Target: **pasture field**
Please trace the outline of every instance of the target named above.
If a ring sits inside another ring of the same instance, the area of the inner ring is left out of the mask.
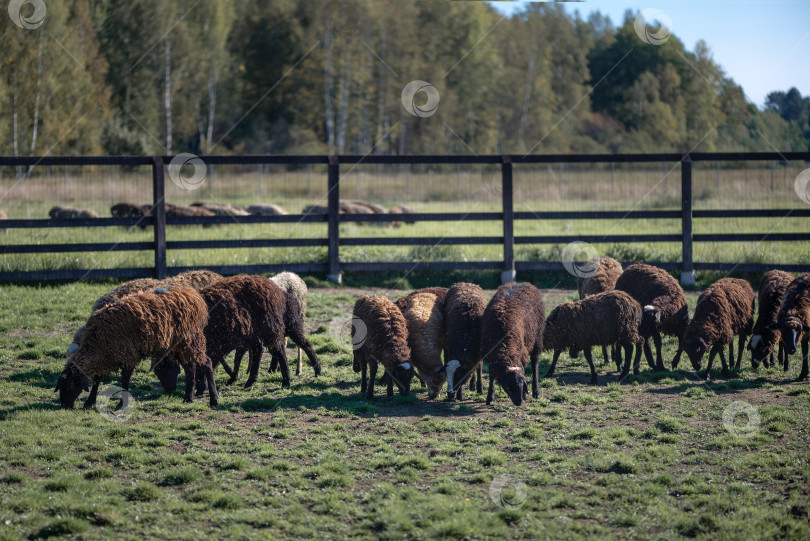
[[[317,538],[402,539],[610,539],[615,538],[810,539],[810,396],[807,383],[793,383],[798,371],[796,357],[788,374],[776,369],[752,371],[746,355],[741,371],[726,381],[716,372],[710,385],[696,379],[685,358],[679,371],[654,374],[643,365],[643,373],[619,385],[616,372],[601,366],[599,386],[589,385],[586,364],[562,357],[556,377],[541,381],[540,399],[516,409],[500,389],[492,406],[485,406],[484,397],[467,393],[463,402],[428,401],[417,381],[409,397],[377,397],[372,403],[361,398],[350,349],[331,323],[350,314],[354,299],[372,289],[310,287],[307,331],[325,369],[317,379],[307,364],[290,389],[281,390],[279,374],[267,374],[268,359],[254,388],[225,385],[226,375],[219,370],[220,407],[210,410],[205,399],[184,405],[181,390],[166,397],[144,362],[131,383],[136,407],[129,414],[60,409],[53,388],[74,330],[85,321],[95,298],[112,287],[112,283],[76,283],[42,286],[0,285],[0,540],[57,537],[83,539],[199,539],[205,536],[233,539]],[[758,416],[722,418],[732,402],[746,402]],[[547,310],[576,294],[566,290],[544,290]],[[674,340],[665,340],[667,366],[674,353]],[[505,479],[509,479],[495,504],[490,496]],[[395,298],[406,292],[375,290]],[[551,359],[543,353],[541,375]],[[697,294],[687,293],[693,309]]]
[[[607,164],[567,166],[562,172],[555,166],[516,166],[514,177],[514,210],[520,212],[591,210],[680,210],[680,165],[663,164],[619,164],[613,174]],[[432,173],[361,165],[342,168],[341,197],[379,203],[387,208],[402,203],[419,212],[501,212],[500,169],[490,166],[466,167],[457,171],[446,167]],[[108,217],[110,205],[124,200],[140,204],[151,201],[150,168],[139,167],[132,171],[100,167],[67,168],[64,177],[56,170],[16,182],[9,167],[0,172],[0,207],[12,218],[46,218],[50,206],[62,204],[92,209]],[[321,165],[298,171],[275,169],[260,173],[233,166],[216,166],[197,191],[183,190],[166,178],[166,201],[187,204],[200,200],[246,205],[263,202],[278,203],[290,213],[300,213],[305,205],[326,203],[326,168]],[[793,180],[805,164],[751,163],[742,165],[695,163],[693,177],[693,205],[695,209],[734,209],[807,208],[794,191]],[[694,219],[693,233],[761,233],[761,242],[695,242],[694,261],[703,262],[810,264],[810,242],[769,242],[768,234],[808,231],[809,218]],[[515,236],[654,234],[681,234],[681,219],[573,220],[530,220],[515,221]],[[502,261],[502,245],[425,246],[341,246],[341,262],[436,261]],[[168,250],[168,266],[229,265],[326,262],[326,247]],[[152,252],[85,252],[81,253],[7,254],[0,258],[0,271],[48,270],[153,266]],[[246,239],[327,238],[327,224],[240,224],[237,217],[232,225],[167,227],[168,241]],[[0,240],[4,244],[152,242],[152,228],[104,228],[10,229]],[[497,221],[423,222],[391,229],[347,222],[340,225],[340,237],[438,237],[501,236],[502,224]],[[597,252],[626,261],[681,261],[680,242],[651,242],[621,245],[594,243]],[[516,261],[560,261],[563,245],[519,245],[515,246]]]

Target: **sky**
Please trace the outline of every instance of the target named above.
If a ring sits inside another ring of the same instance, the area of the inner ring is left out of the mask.
[[[810,94],[810,0],[652,0],[648,2],[633,0],[600,0],[566,4],[566,10],[572,14],[578,10],[583,18],[598,10],[610,17],[616,27],[622,24],[624,12],[628,9],[635,11],[650,8],[661,10],[671,18],[671,30],[685,45],[688,50],[693,50],[698,40],[704,39],[710,47],[715,60],[729,76],[742,86],[749,100],[762,108],[768,93],[774,90],[786,90],[794,86],[805,96]],[[521,9],[530,2],[494,2],[488,2],[501,12],[509,14]]]

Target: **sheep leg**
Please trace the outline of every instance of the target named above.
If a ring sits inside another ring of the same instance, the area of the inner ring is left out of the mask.
[[[605,345],[603,345],[602,348],[603,357],[603,361],[602,366],[605,366],[609,364],[610,360],[608,352],[608,347]]]
[[[388,376],[386,381],[387,385],[387,396],[389,397],[393,397],[394,393],[394,386],[393,377],[389,374],[386,371],[386,375]],[[422,382],[423,388],[424,386],[424,382]]]
[[[95,406],[96,404],[98,390],[101,380],[100,376],[94,376],[93,386],[87,399],[84,404],[84,408],[88,409]],[[123,375],[122,377],[122,386],[123,384]]]
[[[198,367],[197,369],[203,371],[208,384],[209,396],[209,407],[216,407],[218,404],[218,394],[214,378],[214,373],[212,365],[209,359],[204,365]]]
[[[491,373],[490,375],[489,382],[489,386],[486,400],[486,404],[489,405],[491,404],[494,398],[494,379]]]
[[[653,336],[654,343],[656,348],[656,366],[652,367],[654,371],[663,371],[665,370],[662,357],[662,340],[660,332],[655,332]]]
[[[483,361],[478,363],[476,371],[477,378],[476,381],[476,390],[477,394],[483,394]]]
[[[629,364],[632,357],[633,347],[632,343],[624,346],[624,352],[626,359],[625,363],[629,365]],[[633,366],[633,374],[638,375],[640,371],[640,355],[637,355],[634,361]]]
[[[376,360],[370,360],[368,364],[369,364],[369,376],[368,385],[366,391],[366,398],[370,400],[374,398],[374,386],[376,378],[377,370],[378,366]]]
[[[584,350],[584,354],[585,358],[589,365],[591,373],[591,384],[597,385],[598,379],[594,364],[590,347],[586,347]],[[533,386],[533,393],[535,390],[536,386]],[[536,399],[540,395],[534,395]]]
[[[810,348],[810,342],[806,338],[802,343],[802,368],[800,374],[797,379],[797,381],[808,381],[808,364],[809,360],[808,355]]]
[[[184,371],[186,380],[185,387],[185,391],[184,402],[189,403],[193,403],[195,385],[196,377],[196,372],[195,368],[193,364],[189,362],[183,364]]]
[[[653,361],[653,355],[649,337],[643,340],[643,349],[646,360],[651,369],[655,369],[655,365]]]
[[[298,361],[296,371],[296,376],[298,376],[301,374],[302,370],[303,353],[301,348],[299,346],[297,349],[298,357]]]
[[[673,358],[672,365],[672,370],[676,370],[678,363],[679,365],[680,358],[683,351],[682,342],[682,336],[678,336],[678,346],[675,357]]]
[[[532,395],[535,399],[539,398],[539,352],[534,352],[531,356],[532,380]],[[593,364],[591,362],[592,372],[595,375],[593,368]],[[586,354],[586,359],[588,356]],[[589,349],[588,352],[589,355]]]
[[[624,380],[629,374],[630,370],[631,359],[629,355],[625,355],[619,379],[620,382]],[[622,362],[622,347],[620,343],[617,348],[617,362]],[[639,350],[639,361],[640,359],[640,353],[644,343],[647,341],[642,339],[643,341],[638,344]]]
[[[729,377],[728,366],[725,356],[724,346],[720,346],[718,352],[720,357],[722,368],[722,375],[725,379]],[[733,357],[730,357],[730,363],[734,364],[733,363]],[[730,350],[732,349],[730,345]],[[733,355],[733,353],[730,354]],[[733,344],[733,339],[732,342]]]
[[[732,369],[734,366],[735,359],[734,348],[734,339],[733,335],[731,341],[729,344],[729,364]]]
[[[739,334],[738,349],[738,355],[735,367],[736,369],[740,369],[742,359],[744,350],[744,344],[747,337],[744,333]]]
[[[788,357],[786,351],[783,347],[781,340],[778,345],[778,351],[777,360],[782,367],[784,372],[788,370]]]
[[[240,366],[246,350],[242,349],[237,349],[235,353],[234,362],[234,367],[232,371],[228,372],[228,368],[227,364],[224,359],[220,362],[225,370],[229,374],[229,379],[227,382],[228,386],[237,382]]]
[[[304,332],[303,323],[300,317],[293,317],[288,321],[285,320],[286,333],[296,346],[303,350],[306,354],[316,377],[320,375],[321,371],[321,366],[317,357],[310,343],[306,337]],[[299,352],[299,367],[301,363],[300,350]]]
[[[290,387],[290,375],[288,363],[286,357],[286,352],[283,343],[279,346],[270,351],[274,359],[277,358],[281,369],[282,379],[282,387]],[[258,373],[258,364],[257,362],[256,372]]]
[[[476,375],[477,374],[473,373],[470,378],[469,381],[469,390],[472,391],[475,389],[476,383]]]
[[[641,358],[642,348],[640,343],[634,345],[636,349],[634,363],[634,373],[638,374],[637,370],[640,368],[640,362]],[[632,351],[632,345],[631,345],[628,351]]]
[[[613,357],[617,372],[620,371],[622,367],[621,357],[620,352],[619,354],[620,349],[616,343],[614,343],[611,348],[611,353]]]
[[[543,379],[553,376],[555,371],[557,362],[559,357],[562,350],[558,349],[554,351],[552,363],[549,369],[545,375]],[[492,382],[492,378],[490,375],[490,382]]]
[[[262,343],[257,342],[250,345],[249,354],[249,377],[245,385],[245,389],[251,387],[257,380],[262,354]],[[271,349],[271,354],[275,360],[277,353]],[[283,382],[281,386],[284,386]]]
[[[367,364],[364,359],[361,363],[361,393],[365,393],[367,389]]]

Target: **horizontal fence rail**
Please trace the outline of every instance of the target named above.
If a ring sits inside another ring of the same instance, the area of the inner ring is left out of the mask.
[[[153,228],[153,242],[14,244],[0,244],[0,254],[78,253],[82,252],[149,251],[154,252],[154,267],[17,271],[0,272],[0,281],[72,280],[90,278],[131,278],[152,276],[160,278],[192,268],[167,266],[167,250],[206,250],[210,249],[326,247],[326,260],[321,263],[300,263],[205,266],[211,270],[225,274],[279,272],[285,270],[302,273],[326,273],[330,279],[340,281],[341,272],[500,270],[504,281],[514,278],[517,271],[564,271],[564,264],[554,261],[515,261],[514,245],[571,243],[577,241],[588,243],[681,243],[681,262],[651,262],[669,271],[680,271],[684,283],[694,280],[694,270],[761,272],[775,267],[794,272],[810,271],[806,265],[786,264],[693,262],[693,242],[810,241],[810,232],[693,234],[693,219],[810,217],[810,208],[766,209],[693,210],[692,167],[694,162],[810,161],[810,152],[716,153],[700,153],[544,155],[490,155],[362,156],[358,155],[304,156],[289,155],[199,156],[206,165],[327,165],[327,212],[311,214],[177,217],[166,215],[165,192],[165,167],[175,156],[0,157],[0,166],[20,167],[59,166],[150,166],[152,173],[152,216],[128,218],[34,219],[9,219],[0,221],[1,229],[79,228],[115,226]],[[575,211],[515,211],[513,197],[513,167],[527,164],[596,163],[649,163],[654,162],[680,163],[681,210]],[[340,170],[343,165],[465,165],[476,164],[501,166],[500,190],[501,212],[465,212],[390,214],[340,214]],[[443,261],[347,262],[340,259],[340,246],[437,246],[442,245],[503,245],[502,261]],[[529,220],[636,220],[641,219],[679,220],[682,232],[670,234],[605,234],[530,236],[514,236],[514,223]],[[166,241],[166,226],[238,224],[277,224],[322,223],[327,225],[327,237],[321,238],[255,239]],[[496,221],[502,224],[502,236],[340,237],[339,223],[383,223],[392,222],[439,222]]]

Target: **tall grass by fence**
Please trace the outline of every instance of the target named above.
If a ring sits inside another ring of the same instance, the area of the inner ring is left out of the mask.
[[[527,256],[530,246],[567,244],[576,241],[591,243],[679,245],[679,258],[650,262],[681,273],[687,283],[697,270],[757,272],[776,267],[794,271],[808,270],[808,264],[779,261],[694,261],[694,243],[791,243],[810,240],[809,228],[798,225],[796,232],[772,227],[758,229],[758,219],[779,219],[791,224],[810,216],[810,208],[795,197],[791,205],[778,198],[769,205],[738,204],[738,208],[727,208],[720,193],[721,173],[740,171],[722,182],[732,191],[731,182],[743,185],[753,202],[772,192],[789,193],[795,175],[776,165],[810,160],[810,153],[698,153],[633,155],[431,156],[202,156],[208,182],[198,193],[214,194],[213,172],[217,167],[240,167],[238,180],[215,189],[230,195],[241,193],[240,183],[250,183],[261,198],[272,190],[273,172],[285,167],[295,179],[291,190],[300,198],[322,199],[328,210],[325,214],[292,214],[277,216],[166,217],[165,195],[194,197],[167,180],[166,167],[175,157],[90,157],[0,158],[0,167],[15,168],[4,196],[36,177],[38,189],[18,190],[17,208],[21,211],[48,197],[83,200],[87,183],[68,175],[68,168],[110,166],[110,177],[99,187],[112,201],[140,197],[151,187],[152,216],[137,218],[99,218],[60,220],[13,216],[1,223],[3,228],[13,230],[67,228],[71,231],[92,231],[101,226],[150,227],[153,235],[135,240],[123,235],[111,242],[26,242],[5,242],[0,249],[5,258],[13,254],[153,252],[152,265],[124,266],[82,265],[78,259],[63,268],[17,269],[5,264],[0,281],[156,276],[183,271],[188,267],[171,265],[166,252],[254,249],[271,248],[284,255],[258,264],[202,265],[222,273],[291,271],[324,273],[337,280],[343,271],[500,270],[505,280],[522,270],[562,270],[563,261]],[[466,235],[412,233],[404,227],[395,236],[378,229],[375,236],[342,236],[340,224],[387,223],[393,218],[386,214],[339,214],[339,203],[342,198],[389,197],[393,194],[426,202],[465,200],[473,202],[458,212],[419,212],[397,215],[397,221],[451,223],[455,229],[475,223],[489,227],[469,227]],[[197,238],[190,232],[175,240],[167,238],[167,229],[196,224],[204,226],[262,224],[286,230],[286,238]],[[499,247],[498,258],[434,261],[431,252],[449,246]],[[340,257],[362,247],[410,247],[409,257],[377,261]],[[588,233],[546,234],[531,225],[549,221],[594,223]],[[702,218],[748,224],[731,231],[693,233],[693,220]],[[616,183],[631,165],[647,167],[638,182]],[[660,223],[679,224],[662,231],[639,231],[633,226],[616,229],[616,225]],[[138,181],[114,173],[118,169],[151,169],[151,180],[141,175]],[[565,200],[553,210],[538,209],[536,203],[555,196]],[[318,224],[319,237],[293,232]],[[404,175],[385,175],[386,168],[404,167]],[[758,174],[749,180],[750,163],[759,163]],[[645,200],[656,186],[662,188],[654,201]],[[717,192],[706,205],[704,192],[713,190]],[[374,176],[360,169],[381,168]],[[480,168],[480,175],[470,172],[469,167]]]

